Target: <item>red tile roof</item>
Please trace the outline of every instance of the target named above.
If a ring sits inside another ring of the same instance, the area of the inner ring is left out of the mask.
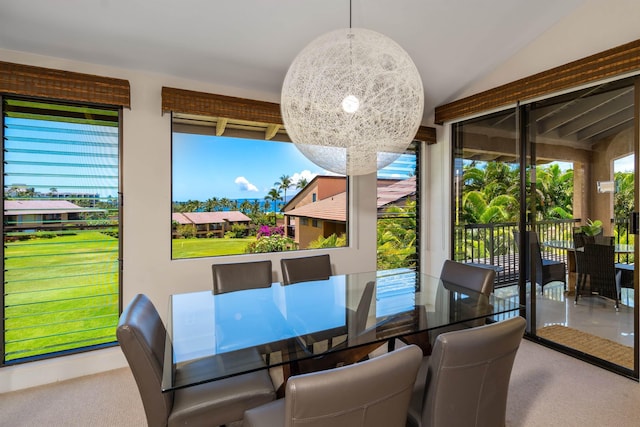
[[[342,222],[346,222],[347,214],[347,202],[346,191],[331,197],[298,207],[290,210],[283,214],[294,217],[303,217]],[[416,185],[415,176],[408,179],[397,181],[391,184],[386,180],[381,180],[377,190],[378,197],[377,204],[378,209],[407,197],[415,196],[416,190]]]
[[[342,222],[346,222],[347,214],[347,202],[346,191],[319,201],[302,206],[288,211],[284,215],[292,216],[313,218],[327,220]]]
[[[389,185],[383,186],[379,186],[377,190],[377,207],[378,209],[386,205],[396,202],[401,199],[416,195],[416,178],[414,176],[405,180],[401,180]]]
[[[177,222],[180,224],[207,224],[231,222],[251,222],[250,218],[241,212],[237,211],[219,211],[217,212],[199,212],[177,213],[172,213],[172,220]]]
[[[6,200],[4,203],[4,215],[18,215],[41,214],[57,214],[75,212],[95,212],[96,208],[82,207],[65,200]]]

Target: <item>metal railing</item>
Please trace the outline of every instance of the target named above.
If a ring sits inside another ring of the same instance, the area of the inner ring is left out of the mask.
[[[519,266],[518,248],[512,232],[519,230],[516,222],[507,223],[467,224],[455,228],[454,244],[455,248],[454,257],[456,261],[492,266],[496,271],[495,287],[508,286],[518,282]],[[535,229],[541,242],[553,240],[573,240],[573,229],[581,223],[581,219],[570,219],[568,220],[554,220],[540,221],[535,224]],[[633,243],[633,236],[629,234],[629,221],[625,219],[614,219],[612,223],[612,231],[616,243]],[[543,257],[567,263],[567,250],[543,247]],[[616,262],[627,263],[633,263],[633,254],[618,254]]]

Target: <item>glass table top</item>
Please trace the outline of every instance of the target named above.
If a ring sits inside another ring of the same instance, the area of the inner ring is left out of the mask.
[[[327,280],[303,282],[285,286],[275,282],[271,287],[238,291],[215,295],[211,290],[171,295],[169,305],[162,389],[166,391],[290,363],[311,360],[326,355],[377,343],[381,345],[390,340],[480,318],[519,314],[520,305],[517,300],[486,296],[463,289],[456,289],[441,282],[438,278],[406,270],[392,270],[332,276]]]

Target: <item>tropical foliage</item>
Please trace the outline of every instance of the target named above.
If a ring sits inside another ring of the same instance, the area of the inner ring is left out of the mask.
[[[471,162],[463,168],[463,183],[459,222],[467,224],[484,224],[502,222],[517,222],[519,215],[519,190],[520,178],[518,165],[499,162]],[[536,167],[536,186],[535,199],[537,219],[567,219],[572,217],[573,209],[572,203],[573,195],[573,170],[562,170],[558,164],[552,164]]]
[[[309,243],[308,248],[311,249],[329,248],[346,246],[347,242],[346,234],[342,234],[339,236],[334,233],[329,236],[325,238],[321,236]]]
[[[390,269],[402,267],[416,268],[416,201],[408,201],[404,207],[398,206],[392,206],[387,208],[384,212],[384,217],[377,220],[377,270]]]
[[[273,227],[263,226],[258,233],[256,240],[249,243],[246,248],[246,253],[256,253],[279,252],[299,249],[298,246],[294,240],[285,236],[284,229],[281,227]]]

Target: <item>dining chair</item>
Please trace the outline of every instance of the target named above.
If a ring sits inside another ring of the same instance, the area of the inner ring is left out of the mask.
[[[566,265],[564,262],[543,258],[537,233],[534,231],[525,231],[525,245],[530,248],[531,254],[535,262],[535,275],[537,284],[541,286],[541,294],[544,294],[544,286],[552,282],[558,281],[563,283],[565,291],[567,286]],[[525,266],[526,280],[531,281],[531,255],[525,261]],[[518,247],[520,247],[520,232],[513,231],[514,239]]]
[[[431,355],[423,358],[414,388],[407,419],[407,427],[437,427],[441,426],[460,427],[496,427],[505,425],[507,397],[513,363],[525,329],[526,321],[521,317],[515,317],[479,327],[445,333],[438,336]]]
[[[493,292],[496,273],[493,269],[469,265],[451,260],[445,260],[440,274],[440,278],[445,285],[459,287],[481,293],[488,296]]]
[[[577,304],[580,296],[591,295],[595,295],[613,300],[615,309],[619,310],[619,303],[621,287],[621,271],[616,269],[615,258],[615,246],[611,238],[607,244],[585,244],[583,249],[584,253],[585,268],[584,273],[589,277],[588,293],[585,293],[584,287],[577,287],[576,292],[575,303]]]
[[[167,332],[154,305],[144,294],[137,294],[121,314],[116,331],[117,339],[130,367],[138,387],[149,426],[174,426],[187,424],[197,426],[217,426],[241,421],[245,410],[275,400],[275,391],[267,369],[172,391],[162,392],[163,365]],[[186,365],[175,370],[175,376],[189,375],[190,365]]]
[[[574,248],[573,252],[575,264],[576,278],[575,303],[577,303],[581,288],[584,288],[587,279],[585,258],[584,255],[584,246],[590,238],[593,242],[594,241],[592,236],[586,236],[581,230],[579,226],[573,229],[573,236]]]
[[[613,244],[613,239],[610,237],[602,235],[602,230],[596,235],[588,235],[583,232],[581,227],[574,227],[573,232],[573,252],[575,263],[576,276],[575,295],[574,303],[577,303],[581,292],[585,289],[588,276],[589,276],[587,263],[585,258],[584,247],[587,244]]]
[[[242,290],[260,288],[266,288],[272,286],[272,264],[269,259],[264,261],[260,261],[233,263],[212,264],[213,282],[213,290],[214,294],[218,294]]]
[[[286,258],[281,259],[282,281],[283,285],[287,285],[305,281],[326,280],[332,275],[330,256],[327,253],[322,255],[310,256],[295,258]]]
[[[360,363],[302,375],[293,376],[288,379],[284,398],[246,411],[244,417],[244,427],[294,427],[298,426],[311,427],[399,427],[405,425],[409,403],[423,353],[418,347],[410,345]]]
[[[367,328],[368,316],[374,296],[376,281],[368,281],[365,286],[355,311],[351,309],[346,309],[347,324],[343,327],[331,331],[327,334],[315,333],[305,336],[305,340],[310,339],[309,344],[323,340],[329,340],[329,347],[325,353],[316,356],[311,359],[304,360],[297,362],[297,369],[299,373],[306,373],[320,369],[327,369],[342,365],[350,365],[365,360],[374,349],[384,346],[385,342],[376,342],[372,344],[359,346],[359,342],[368,342],[370,333],[376,335],[376,327]],[[345,340],[332,345],[331,339],[341,335],[345,335]],[[313,350],[309,350],[309,354],[313,354]]]
[[[466,317],[476,317],[479,319],[461,323],[455,323],[446,327],[433,329],[429,333],[429,341],[432,346],[439,334],[452,331],[471,327],[480,326],[486,323],[486,319],[480,317],[491,308],[489,304],[489,297],[493,292],[496,273],[493,269],[476,266],[450,260],[445,260],[440,275],[444,290],[448,291],[449,295],[453,293],[459,293],[463,294],[467,291],[472,291],[480,293],[484,299],[474,302],[469,310],[473,310],[473,314]],[[452,313],[466,309],[464,303],[465,301],[453,298],[449,298],[451,306],[449,311]],[[445,297],[445,295],[437,295],[437,301]]]

